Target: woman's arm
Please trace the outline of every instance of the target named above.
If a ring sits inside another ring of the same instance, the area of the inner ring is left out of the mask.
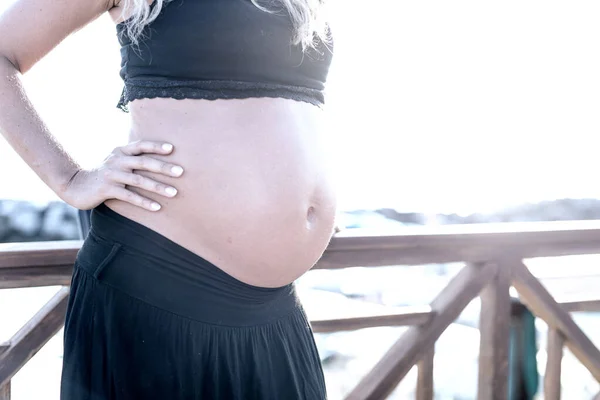
[[[57,142],[33,107],[24,90],[20,77],[67,36],[84,26],[108,10],[112,5],[111,0],[19,0],[0,16],[0,131],[14,149],[48,186],[60,197],[68,203],[80,209],[89,209],[110,198],[116,198],[155,211],[157,204],[128,189],[127,186],[134,186],[153,191],[168,197],[173,196],[167,186],[136,174],[134,170],[144,170],[162,173],[171,176],[182,175],[177,170],[171,171],[174,166],[143,155],[148,153],[169,154],[173,146],[162,147],[163,143],[139,142],[115,149],[102,166],[91,171],[83,171]]]
[[[34,64],[71,33],[95,19],[109,8],[106,0],[59,0],[55,1],[37,0],[18,1],[0,16],[0,130],[13,148],[50,188],[60,196],[65,190],[70,179],[80,168],[65,152],[50,133],[30,103],[21,83],[20,74],[29,70]]]

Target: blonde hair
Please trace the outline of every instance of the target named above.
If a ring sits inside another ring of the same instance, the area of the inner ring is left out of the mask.
[[[316,38],[327,43],[328,35],[328,27],[324,15],[324,0],[271,0],[271,2],[278,3],[287,12],[291,19],[294,30],[294,34],[292,44],[297,45],[301,45],[303,50],[310,48],[314,48]],[[137,44],[145,27],[157,18],[163,7],[169,0],[154,0],[154,4],[150,5],[151,1],[145,0],[123,0],[119,3],[123,6],[123,15],[129,15],[125,22],[126,32],[134,44]],[[250,0],[256,7],[265,12],[276,13],[277,11],[263,5],[259,4],[259,0]]]

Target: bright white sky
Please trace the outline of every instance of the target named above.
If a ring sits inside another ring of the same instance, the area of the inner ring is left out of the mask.
[[[600,2],[528,1],[507,0],[500,2],[463,1],[333,0],[333,24],[336,41],[336,53],[328,88],[328,109],[331,125],[331,154],[338,176],[341,209],[392,207],[402,210],[457,212],[483,211],[521,202],[564,197],[600,197],[596,136],[600,130]],[[25,77],[29,93],[60,141],[83,163],[90,166],[102,159],[107,152],[125,139],[127,117],[115,108],[121,89],[118,46],[110,20],[107,15],[64,42]],[[0,198],[48,199],[52,195],[0,139]],[[0,0],[0,11],[10,1]]]

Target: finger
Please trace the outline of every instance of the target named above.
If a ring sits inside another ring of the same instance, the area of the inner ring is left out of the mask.
[[[125,185],[140,188],[167,197],[173,197],[177,194],[177,190],[175,188],[156,181],[138,174],[114,170],[111,174],[111,178],[114,182]]]
[[[142,208],[146,209],[150,211],[156,211],[160,210],[161,206],[156,202],[142,196],[134,192],[124,188],[116,186],[112,188],[110,197],[116,199],[123,201]]]
[[[142,154],[146,153],[165,154],[170,154],[173,150],[173,145],[169,143],[154,141],[150,141],[143,140],[139,141],[136,141],[124,146],[118,148],[119,151],[126,155],[133,156]]]
[[[143,170],[163,174],[168,176],[177,177],[181,176],[183,172],[183,168],[177,165],[161,161],[148,156],[126,156],[122,157],[115,157],[115,162],[120,169],[129,171],[134,170]]]

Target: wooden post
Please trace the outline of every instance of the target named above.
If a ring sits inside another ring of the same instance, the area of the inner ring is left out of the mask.
[[[434,346],[436,341],[449,325],[459,316],[462,311],[481,291],[495,275],[496,265],[492,264],[469,264],[464,267],[451,281],[434,300],[431,305],[434,315],[431,321],[421,326],[416,326],[409,328],[365,377],[359,383],[345,399],[349,400],[366,400],[385,399],[416,363],[428,354]]]
[[[433,374],[434,366],[435,346],[433,346],[423,359],[417,363],[418,370],[418,374],[416,392],[416,400],[434,400],[434,385]]]
[[[547,359],[544,380],[544,398],[547,400],[560,400],[561,394],[561,366],[563,353],[564,339],[563,335],[556,329],[550,327],[548,331],[547,344]]]
[[[9,381],[1,387],[0,388],[0,400],[11,400],[11,382]]]
[[[481,306],[479,327],[480,331],[480,345],[478,387],[478,400],[508,399],[508,366],[511,313],[511,303],[509,291],[510,287],[510,265],[499,264],[494,279],[481,293]]]

